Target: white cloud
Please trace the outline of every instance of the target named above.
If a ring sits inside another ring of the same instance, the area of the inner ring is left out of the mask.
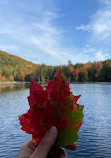
[[[96,51],[96,49],[95,48],[87,47],[88,48],[84,48],[83,51],[85,53],[92,53]]]
[[[86,25],[82,24],[80,26],[76,27],[76,30],[79,30],[88,31],[89,33],[90,29],[90,25]]]
[[[110,51],[109,50],[105,50],[94,47],[91,47],[91,45],[87,45],[85,46],[87,47],[83,48],[83,52],[87,55],[91,56],[93,59],[93,61],[98,61],[105,60],[109,58],[110,58]]]
[[[50,11],[47,11],[43,12],[43,15],[48,18],[45,18],[49,20],[47,21],[52,20],[53,20],[58,17],[58,14],[54,12]]]
[[[95,55],[95,60],[98,61],[104,60],[108,58],[109,56],[109,54],[105,53],[104,54],[102,50],[100,50],[96,52]]]
[[[23,16],[23,15],[19,13],[18,15],[19,19],[19,21],[17,20],[13,23],[9,23],[5,21],[5,25],[0,26],[0,35],[5,34],[9,37],[8,38],[17,41],[13,43],[23,45],[31,50],[31,48],[37,51],[34,53],[37,53],[39,56],[39,52],[52,56],[58,61],[58,60],[62,60],[61,55],[62,50],[61,41],[62,35],[63,30],[59,28],[55,25],[53,25],[53,21],[57,18],[58,18],[58,14],[54,11],[43,8],[44,10],[43,12],[43,10],[39,12],[40,17],[39,18],[35,18],[35,16],[29,16],[27,15]],[[8,46],[2,45],[1,44],[1,48],[2,50],[4,46],[4,50],[8,51],[9,50],[12,48],[13,50],[13,47],[10,47],[8,50]],[[26,22],[26,19],[28,19],[32,22]]]
[[[25,37],[21,39],[23,39],[25,38],[26,40],[22,42],[24,42],[29,45],[29,44],[35,47],[39,50],[41,51],[58,59],[59,58],[60,60],[60,54],[61,44],[60,46],[61,40],[60,42],[62,30],[58,29],[57,27],[52,25],[51,23],[52,21],[50,20],[53,20],[53,15],[55,19],[55,14],[50,12],[50,14],[45,14],[45,17],[39,22],[34,23],[28,28],[28,32],[32,32],[29,39],[28,36],[27,38],[28,34],[24,32],[25,33]]]
[[[0,35],[5,34],[7,35],[9,39],[14,40],[15,46],[15,47],[11,45],[0,45],[0,49],[1,49],[8,52],[12,52],[13,55],[15,50],[16,51],[15,53],[17,54],[14,55],[19,55],[19,56],[24,58],[24,54],[28,60],[32,58],[33,61],[36,62],[37,58],[41,64],[42,63],[44,62],[44,57],[47,60],[51,59],[50,63],[53,63],[50,65],[57,65],[60,63],[62,64],[67,62],[69,59],[73,58],[72,56],[74,53],[73,54],[69,53],[70,51],[71,50],[66,50],[61,44],[62,38],[62,34],[64,31],[64,30],[56,26],[54,20],[56,19],[58,18],[58,14],[54,11],[49,10],[45,10],[45,7],[43,12],[39,12],[40,16],[38,20],[34,17],[26,15],[24,16],[20,14],[19,15],[19,21],[17,20],[16,22],[12,23],[7,23],[1,28]],[[25,22],[26,19],[29,19],[34,22],[29,23]],[[20,48],[19,45],[23,47],[24,45],[24,48]],[[73,61],[76,62],[75,56]],[[21,52],[24,51],[23,54]],[[30,55],[26,55],[27,53]],[[54,25],[53,22],[53,20],[54,21]],[[18,48],[18,53],[17,51]],[[35,56],[35,61],[34,59]]]
[[[107,5],[111,5],[111,0],[98,0],[102,3],[103,3]]]
[[[111,3],[111,0],[110,1],[108,0],[101,0],[102,4],[104,2],[106,4],[102,10],[102,8],[98,10],[95,14],[90,17],[90,20],[88,24],[81,24],[80,26],[76,27],[76,31],[77,30],[87,31],[90,32],[93,40],[95,40],[95,39],[99,41],[104,40],[111,38],[111,5],[108,4]]]
[[[98,50],[88,45],[84,49],[78,48],[76,48],[73,44],[72,48],[67,48],[67,46],[63,45],[62,45],[64,38],[64,34],[63,36],[64,31],[63,28],[58,27],[61,25],[56,25],[56,20],[60,19],[61,14],[59,14],[57,10],[52,7],[47,7],[47,3],[51,3],[48,1],[48,2],[44,0],[34,0],[33,2],[27,1],[28,5],[26,5],[26,1],[22,1],[22,0],[15,2],[18,4],[14,5],[14,0],[13,3],[9,0],[6,2],[10,2],[10,7],[8,11],[2,10],[2,11],[0,15],[1,22],[0,27],[0,37],[2,37],[0,40],[1,46],[0,44],[0,49],[4,50],[13,54],[14,50],[17,53],[14,55],[18,55],[29,60],[29,59],[35,62],[44,63],[48,63],[50,59],[51,66],[52,65],[66,64],[69,59],[74,63],[80,61],[86,62],[94,59],[94,57],[98,59],[101,54],[101,58],[103,57],[103,53],[98,55]],[[87,24],[83,24],[77,27],[76,26],[76,30],[89,31],[87,32],[93,33],[93,35],[97,40],[97,38],[102,40],[107,38],[110,37],[111,31],[111,22],[110,24],[111,17],[110,10],[104,9],[106,10],[100,10],[95,13],[91,18],[91,21]],[[92,53],[96,55],[92,57],[88,54],[93,54]],[[30,7],[28,6],[30,3]],[[52,1],[54,0],[49,0]],[[1,42],[3,41],[4,43]]]
[[[104,40],[111,37],[111,10],[107,10],[103,11],[98,11],[95,16],[94,19],[91,24],[92,28],[92,30],[94,34],[95,37],[100,38],[100,40]]]
[[[31,39],[30,39],[32,44],[34,45],[40,50],[52,56],[57,57],[59,54],[58,49],[57,51],[57,47],[55,50],[56,42],[53,38],[54,37],[52,37],[47,34],[45,35],[46,34],[43,35],[39,37],[31,37]]]

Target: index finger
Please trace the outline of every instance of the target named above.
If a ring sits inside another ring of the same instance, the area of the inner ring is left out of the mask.
[[[36,148],[37,147],[33,144],[32,139],[29,139],[28,141],[24,143],[24,146],[33,150],[33,152]]]

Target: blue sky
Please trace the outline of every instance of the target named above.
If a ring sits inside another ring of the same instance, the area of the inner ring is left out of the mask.
[[[84,63],[91,61],[98,61],[108,59],[111,57],[111,0],[0,0],[0,49],[9,53],[20,57],[38,64],[57,65],[67,64],[69,59],[74,64],[80,62]]]

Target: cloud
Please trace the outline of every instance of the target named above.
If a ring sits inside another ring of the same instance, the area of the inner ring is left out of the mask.
[[[111,5],[111,0],[99,0],[100,2],[107,5]]]
[[[17,5],[17,8],[13,8],[11,11],[11,18],[13,14],[13,19],[17,19],[12,22],[10,22],[5,20],[3,24],[0,27],[0,36],[7,36],[7,40],[9,40],[5,42],[9,44],[1,44],[0,47],[1,49],[7,51],[7,52],[11,51],[13,55],[15,50],[14,45],[12,48],[12,43],[15,44],[16,50],[14,54],[24,58],[24,53],[26,57],[26,59],[31,60],[35,62],[38,58],[39,63],[47,63],[57,65],[61,63],[62,64],[67,62],[74,54],[70,53],[69,54],[70,50],[66,48],[62,45],[63,37],[64,30],[56,25],[56,22],[60,16],[58,13],[59,10],[48,8],[48,10],[46,6],[41,9],[37,8],[37,12],[36,16],[34,11],[30,9],[31,14],[29,16],[29,12],[28,8],[24,7],[19,4],[19,8]],[[6,12],[5,17],[6,20],[8,18],[8,14]],[[21,12],[17,12],[20,10],[21,8]],[[41,3],[40,7],[41,5],[42,7],[42,1]],[[74,57],[74,61],[76,62],[75,59]],[[14,16],[17,15],[17,17]],[[12,51],[9,50],[13,49],[12,50]],[[17,11],[14,10],[16,9]]]
[[[93,60],[91,61],[101,61],[102,59],[102,61],[107,59],[110,58],[110,51],[108,50],[101,49],[94,47],[90,46],[92,45],[87,45],[85,46],[87,47],[83,48],[83,52],[87,55],[89,55]]]
[[[90,25],[86,25],[82,24],[80,26],[76,27],[76,30],[81,30],[90,32]]]
[[[47,21],[52,20],[53,20],[58,17],[58,14],[54,12],[50,11],[45,11],[44,13],[43,11],[43,14],[46,18],[47,19],[49,20]]]
[[[42,56],[46,55],[45,54],[50,57],[54,57],[55,60],[58,61],[62,60],[61,54],[63,47],[62,49],[61,42],[62,34],[63,30],[62,29],[57,27],[55,22],[58,17],[58,13],[57,12],[50,9],[43,8],[43,10],[39,11],[39,18],[35,18],[37,17],[35,15],[31,16],[28,14],[21,14],[16,12],[18,15],[19,20],[17,20],[12,23],[10,23],[6,21],[4,22],[5,24],[3,28],[3,24],[1,27],[0,25],[0,33],[1,35],[6,34],[9,40],[10,38],[12,42],[13,40],[15,44],[16,45],[21,45],[28,49],[33,49],[38,57],[39,55],[39,53],[43,54]],[[13,47],[10,47],[11,48],[7,49],[8,47],[7,45],[1,45],[1,49],[3,49],[3,46],[4,46],[4,50],[10,50],[12,48],[13,50]],[[16,11],[14,10],[12,10],[12,13]],[[15,18],[13,13],[13,19]],[[22,5],[22,9],[24,8]],[[28,18],[28,22],[27,20]],[[54,25],[53,23],[54,21]]]
[[[88,53],[93,53],[97,50],[95,48],[89,47],[90,48],[85,48],[84,47],[83,52],[87,54]]]
[[[76,27],[76,30],[81,31],[87,32],[89,33],[89,37],[87,43],[88,41],[87,47],[86,45],[83,49],[83,51],[85,54],[89,54],[91,58],[95,61],[105,60],[109,58],[110,58],[110,51],[111,45],[110,47],[111,35],[111,0],[97,0],[100,2],[101,6],[94,14],[90,16],[89,21],[87,24],[81,24],[81,25]]]
[[[109,58],[109,54],[104,53],[102,52],[104,51],[100,50],[96,52],[95,55],[95,60],[98,61],[104,60],[108,58]]]
[[[94,19],[91,25],[92,26],[92,30],[94,34],[95,37],[100,38],[100,40],[104,40],[111,37],[111,10],[107,10],[103,11],[98,11],[96,14],[97,17],[94,17]]]
[[[55,57],[55,60],[61,59],[60,54],[61,54],[60,50],[62,49],[60,42],[61,44],[61,38],[62,31],[61,29],[56,27],[57,26],[52,25],[52,20],[56,17],[57,19],[57,14],[54,13],[50,11],[51,12],[44,13],[44,16],[42,20],[38,22],[33,23],[28,27],[25,28],[28,29],[28,35],[27,32],[23,27],[22,30],[24,30],[24,38],[20,38],[23,39],[25,38],[25,40],[21,41],[26,43],[24,44],[29,45],[33,47],[34,47],[43,53],[44,53],[51,56]],[[27,37],[30,36],[30,38]]]
[[[90,32],[90,33],[94,41],[95,39],[99,41],[105,40],[110,38],[111,40],[111,5],[109,7],[109,3],[111,4],[111,1],[107,0],[100,0],[101,3],[105,3],[107,5],[97,11],[95,14],[90,17],[90,20],[88,24],[81,24],[81,25],[76,27],[76,30],[80,30]]]
[[[60,17],[63,16],[58,8],[54,8],[53,0],[47,0],[49,1],[41,0],[35,0],[31,1],[23,0],[25,1],[20,0],[15,3],[14,0],[10,1],[11,0],[6,0],[7,3],[2,4],[3,0],[0,0],[0,3],[2,7],[2,11],[0,13],[0,23],[1,21],[0,28],[0,49],[4,50],[11,53],[32,61],[35,62],[44,63],[52,65],[66,64],[69,59],[74,63],[79,62],[85,62],[93,60],[98,55],[94,55],[100,50],[90,46],[88,46],[83,48],[75,46],[75,44],[68,46],[67,41],[71,41],[71,43],[76,40],[68,34],[71,30],[67,29],[66,26],[62,26],[59,22],[60,19],[65,20]],[[110,24],[111,16],[110,11],[105,7],[105,10],[99,9],[94,15],[90,17],[90,21],[86,24],[82,24],[76,27],[76,31],[85,31],[92,35],[93,38],[97,40],[97,39],[102,40],[110,38],[111,30],[111,22]],[[10,4],[5,6],[5,9],[4,6],[6,4]],[[105,5],[107,7],[106,2],[105,1]]]

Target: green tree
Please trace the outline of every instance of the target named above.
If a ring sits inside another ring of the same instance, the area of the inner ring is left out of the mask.
[[[68,66],[72,66],[73,65],[71,61],[69,59],[68,61]]]
[[[100,71],[98,79],[100,81],[104,81],[111,82],[111,67],[109,62],[108,61],[104,61],[103,64],[103,66],[101,70]]]
[[[84,64],[78,63],[74,65],[74,69],[78,69],[84,66],[82,65]]]
[[[88,75],[89,81],[97,81],[96,75],[97,71],[97,69],[95,64],[92,65],[92,66],[88,68]]]
[[[16,73],[14,79],[16,81],[24,81],[24,78],[20,69],[16,69]]]
[[[47,69],[47,75],[46,75],[48,80],[52,80],[53,78],[53,71],[54,71],[52,66],[48,66]]]
[[[88,81],[88,75],[87,71],[83,72],[81,71],[79,75],[79,81],[83,82]]]
[[[70,82],[71,80],[71,75],[70,68],[66,66],[63,66],[62,71],[63,75],[66,80],[66,81]]]

